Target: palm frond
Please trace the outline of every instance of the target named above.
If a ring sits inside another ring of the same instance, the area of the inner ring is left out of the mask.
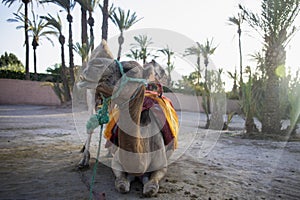
[[[46,20],[47,23],[44,25],[50,28],[54,29],[58,32],[60,33],[58,34],[62,34],[62,22],[60,17],[57,13],[57,18],[54,17],[50,14],[47,15],[49,16],[41,16],[41,20],[42,19]]]
[[[2,0],[2,2],[3,4],[8,6],[9,7],[14,3],[18,1],[16,0]]]
[[[115,9],[112,14],[111,13],[110,18],[114,24],[118,27],[121,32],[125,30],[127,30],[133,25],[142,19],[143,18],[137,19],[137,17],[136,12],[135,12],[131,14],[131,11],[129,10],[128,9],[125,15],[125,11],[119,7],[118,8],[118,14]]]

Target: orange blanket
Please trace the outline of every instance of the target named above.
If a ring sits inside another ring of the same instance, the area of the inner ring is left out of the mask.
[[[161,131],[163,135],[165,145],[169,144],[174,138],[174,147],[177,148],[178,134],[179,130],[179,126],[178,117],[170,99],[169,98],[163,96],[161,97],[160,98],[156,92],[149,91],[145,91],[145,98],[143,106],[143,110],[148,109],[150,109],[154,104],[158,104],[161,109],[161,113],[166,120],[166,124],[163,127]],[[119,118],[120,113],[118,108],[117,110],[116,108],[111,111],[110,116],[110,120],[108,124],[107,123],[106,128],[104,132],[104,137],[108,140],[109,140],[116,145],[118,145],[116,141],[117,139],[117,125],[116,125]]]

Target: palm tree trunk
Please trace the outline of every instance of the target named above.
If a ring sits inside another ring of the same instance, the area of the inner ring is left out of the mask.
[[[122,30],[118,39],[119,45],[118,55],[117,60],[120,60],[122,49],[122,45],[124,42],[123,32]]]
[[[208,68],[207,70],[208,66],[208,60],[206,60],[205,63],[205,81],[204,86],[206,91],[207,105],[208,113],[211,113],[210,102],[211,104],[210,99],[210,89],[208,85]]]
[[[39,46],[36,36],[33,37],[32,45],[34,52],[34,79],[36,80],[38,79],[37,72],[37,66],[36,51],[38,44]]]
[[[81,32],[82,30],[81,35],[82,45],[83,47],[85,43],[86,46],[88,43],[87,25],[87,12],[82,6],[81,11],[81,24],[82,28]],[[82,58],[82,67],[84,67],[83,63],[85,62],[83,56]]]
[[[37,65],[36,52],[36,47],[34,47],[34,80],[38,80],[37,73]]]
[[[94,35],[93,30],[94,22],[94,18],[92,16],[92,12],[89,11],[89,14],[88,23],[90,27],[90,39],[91,47],[91,51],[94,50]]]
[[[65,101],[67,102],[71,100],[70,90],[69,88],[67,79],[66,74],[65,58],[64,51],[64,35],[63,37],[61,34],[59,39],[61,44],[61,58],[62,62],[61,71],[61,77],[63,82],[64,92]]]
[[[108,9],[109,0],[103,0],[103,8],[102,12],[103,16],[102,27],[102,39],[106,40],[107,42],[108,32],[108,20],[109,16]]]
[[[200,56],[201,55],[197,56],[197,61],[198,73],[197,82],[199,86],[200,84],[200,79],[201,75],[200,70],[201,72],[200,65]]]
[[[242,59],[242,55],[241,40],[241,30],[239,27],[238,31],[239,39],[239,46],[240,62],[240,86],[239,95],[241,99],[242,95],[242,89],[241,87],[243,86],[241,86],[243,82],[243,77],[242,79],[243,74],[243,70]]]
[[[254,116],[252,115],[253,116],[249,115],[247,116],[246,117],[245,125],[246,133],[250,134],[254,132],[255,132],[256,128],[253,117]]]
[[[71,16],[69,9],[68,12],[67,19],[69,23],[69,42],[68,40],[69,45],[68,50],[69,48],[69,61],[70,75],[71,85],[71,89],[72,89],[75,82],[74,67],[74,60],[73,49],[72,28],[72,14]]]
[[[28,2],[24,2],[25,8],[25,19],[24,23],[25,37],[25,48],[26,48],[25,52],[26,56],[25,67],[25,78],[26,80],[30,80],[29,65],[29,44],[28,27]]]
[[[279,79],[275,72],[277,67],[285,64],[286,53],[283,46],[275,47],[270,46],[267,50],[266,55],[266,63],[267,69],[266,67],[267,79],[266,87],[265,100],[265,104],[263,112],[262,131],[269,134],[280,133],[281,125],[280,112],[279,105],[280,107],[279,96]]]

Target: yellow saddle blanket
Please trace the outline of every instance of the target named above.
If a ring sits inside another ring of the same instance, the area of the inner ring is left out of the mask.
[[[167,145],[174,140],[174,148],[177,148],[178,137],[179,127],[178,117],[170,99],[164,96],[159,97],[157,93],[150,91],[146,91],[142,111],[149,109],[153,106],[156,106],[161,109],[155,109],[155,116],[160,120],[164,120],[167,122],[163,126],[161,130],[164,140],[164,144]],[[119,109],[115,108],[110,112],[110,120],[106,126],[104,133],[104,137],[109,140],[116,145],[118,145],[118,129],[117,124],[120,114]]]

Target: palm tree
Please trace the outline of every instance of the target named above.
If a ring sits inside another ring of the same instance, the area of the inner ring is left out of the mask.
[[[267,80],[266,85],[265,104],[262,119],[262,131],[268,133],[280,133],[281,125],[281,116],[278,109],[280,105],[279,90],[279,77],[276,73],[277,69],[285,65],[286,55],[285,47],[289,43],[296,30],[295,26],[293,24],[300,10],[300,0],[262,0],[261,8],[262,12],[260,16],[249,11],[245,8],[239,5],[240,9],[244,12],[245,18],[249,25],[261,35],[263,39],[265,55],[265,61]]]
[[[46,26],[52,28],[57,34],[59,42],[61,45],[61,62],[62,60],[61,69],[61,77],[63,82],[64,92],[65,101],[69,101],[71,100],[70,89],[68,83],[66,72],[65,59],[64,50],[65,38],[63,34],[62,33],[62,23],[60,18],[58,14],[57,17],[57,19],[52,16],[53,15],[48,14],[48,16],[42,16],[41,18],[46,20],[47,21]]]
[[[72,26],[73,18],[71,14],[71,10],[73,9],[75,5],[75,1],[73,0],[42,0],[41,3],[53,3],[59,6],[64,9],[67,13],[67,20],[69,24],[69,37],[68,41],[69,57],[69,66],[70,76],[70,80],[71,90],[75,82],[74,67],[74,62],[73,45],[73,41]]]
[[[39,45],[40,40],[43,36],[44,37],[50,41],[53,45],[53,41],[47,36],[50,35],[54,35],[56,34],[55,31],[48,31],[44,29],[48,26],[47,25],[44,20],[34,15],[34,13],[32,13],[33,15],[33,20],[31,21],[30,19],[28,22],[28,29],[31,33],[33,38],[32,42],[32,46],[34,51],[34,71],[36,81],[37,79],[37,63],[36,50]],[[39,18],[39,20],[37,23],[37,19]]]
[[[197,80],[197,84],[200,85],[201,71],[200,63],[201,53],[201,46],[199,42],[198,43],[197,41],[196,46],[194,46],[190,47],[185,50],[185,56],[192,55],[198,56],[197,57],[196,70],[198,74]]]
[[[117,59],[120,60],[122,48],[122,44],[124,43],[124,38],[123,34],[125,30],[127,30],[141,19],[142,18],[138,19],[137,18],[136,12],[130,13],[130,10],[127,10],[125,15],[125,11],[118,7],[118,14],[114,9],[114,11],[110,17],[110,18],[115,25],[119,28],[120,34],[119,38],[118,39],[119,46],[118,55]]]
[[[250,134],[254,132],[255,132],[256,127],[254,121],[254,117],[256,112],[256,106],[253,91],[253,79],[251,70],[249,66],[245,69],[246,74],[249,74],[248,82],[246,83],[242,83],[241,90],[242,88],[242,101],[241,106],[242,110],[245,115],[245,123],[246,133]]]
[[[243,71],[242,55],[241,40],[241,35],[242,33],[241,26],[243,22],[244,18],[243,13],[238,13],[238,16],[229,17],[228,22],[229,20],[229,25],[233,25],[237,26],[238,39],[239,43],[239,47],[240,63],[240,85],[239,83],[240,87],[240,98],[241,96],[241,86],[243,82],[243,77],[242,79]]]
[[[205,105],[203,106],[207,109],[207,113],[211,113],[210,108],[211,103],[210,102],[210,95],[211,89],[208,83],[209,82],[208,77],[208,72],[209,56],[213,54],[215,51],[217,47],[212,47],[213,39],[210,41],[207,39],[204,45],[202,43],[200,46],[202,56],[203,54],[205,68],[204,85],[204,97],[202,98],[206,99],[204,102]],[[210,120],[211,119],[207,118],[207,122],[205,127],[208,128],[210,124]]]
[[[209,56],[213,54],[214,54],[215,51],[217,47],[212,47],[213,40],[212,38],[210,42],[208,39],[207,39],[204,45],[200,45],[201,53],[203,55],[205,67],[205,78],[204,76],[205,82],[206,87],[208,85],[206,84],[208,80],[207,81],[208,76],[207,78],[207,73],[209,61]]]
[[[136,43],[132,44],[132,47],[136,49],[137,51],[138,59],[140,59],[144,62],[142,63],[145,64],[147,59],[151,54],[148,50],[149,45],[153,44],[151,36],[149,39],[147,35],[137,35],[139,36],[134,36],[134,41],[135,39]],[[132,54],[133,52],[133,56],[135,56],[134,53],[136,52],[131,51]]]
[[[172,83],[171,73],[174,69],[174,63],[171,63],[171,58],[174,54],[174,50],[173,52],[167,45],[167,47],[159,50],[158,51],[162,53],[166,56],[167,56],[167,68],[168,78],[167,83],[170,88],[172,86],[171,82]]]
[[[28,4],[32,1],[30,0],[22,0],[22,2],[24,5],[24,14],[23,19],[25,20],[22,20],[24,25],[22,28],[24,28],[25,38],[25,53],[26,57],[25,66],[25,76],[26,80],[30,80],[29,65],[29,44],[28,27]],[[2,4],[3,3],[9,7],[15,2],[20,2],[17,0],[2,0]]]

